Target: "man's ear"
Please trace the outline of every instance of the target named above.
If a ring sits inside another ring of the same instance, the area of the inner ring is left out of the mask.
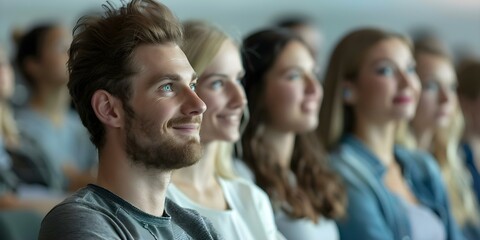
[[[351,81],[343,80],[341,86],[342,84],[342,98],[345,104],[346,103],[348,105],[354,105],[356,101],[357,96],[356,95],[356,89],[354,85]]]
[[[106,91],[104,90],[97,90],[93,95],[91,99],[91,104],[94,111],[98,119],[104,124],[113,128],[119,128],[123,127],[124,123],[124,113],[121,101]]]

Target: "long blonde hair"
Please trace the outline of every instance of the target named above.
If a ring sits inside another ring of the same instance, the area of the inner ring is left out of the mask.
[[[198,75],[201,76],[212,61],[219,51],[223,43],[228,40],[233,40],[217,27],[208,23],[201,21],[187,21],[183,23],[184,31],[184,41],[181,47],[188,59],[190,63]],[[217,141],[214,143],[213,149],[215,149],[215,173],[222,178],[231,179],[235,177],[232,165],[233,143],[221,141]]]
[[[0,95],[0,138],[3,139],[5,145],[4,147],[11,149],[17,147],[19,140],[19,133],[14,120],[12,112],[8,100],[11,96],[12,92],[4,93],[9,95],[5,97],[3,92]],[[7,71],[11,74],[5,74],[12,79],[0,79],[0,84],[5,84],[6,81],[10,81],[12,86],[14,81],[13,71],[10,63],[4,51],[2,46],[0,44],[0,68],[6,68],[2,71]],[[0,85],[0,90],[3,91],[3,89]]]
[[[459,144],[463,133],[464,125],[464,121],[458,101],[455,101],[455,109],[452,115],[448,126],[443,127],[439,127],[435,129],[430,147],[430,151],[438,163],[442,173],[443,179],[445,183],[450,202],[453,215],[459,225],[463,226],[468,223],[480,223],[478,215],[478,204],[472,189],[472,180],[459,154]],[[443,49],[431,46],[426,43],[420,42],[415,44],[415,57],[417,58],[422,54],[426,54],[443,58],[450,62],[453,65],[449,56]],[[412,148],[418,148],[418,143],[414,136],[414,129],[410,127],[402,142],[406,146]]]

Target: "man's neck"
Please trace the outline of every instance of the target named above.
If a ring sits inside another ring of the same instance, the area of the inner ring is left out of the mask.
[[[97,184],[102,187],[110,191],[141,210],[151,215],[158,216],[162,216],[164,211],[165,197],[168,184],[170,183],[171,171],[154,170],[138,164],[133,164],[124,152],[119,150],[118,146],[105,146],[100,154]]]
[[[199,191],[203,191],[204,189],[208,188],[213,185],[218,185],[215,178],[215,159],[219,142],[215,141],[215,142],[206,143],[202,144],[203,146],[203,156],[198,162],[191,166],[179,169],[174,171],[172,178],[172,182],[176,185],[180,186],[183,185],[187,185],[193,187]]]

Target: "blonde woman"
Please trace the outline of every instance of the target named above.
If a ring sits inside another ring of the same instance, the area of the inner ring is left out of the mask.
[[[176,170],[172,178],[172,183],[169,187],[167,196],[181,206],[197,210],[202,215],[208,218],[213,224],[216,230],[226,239],[238,240],[261,239],[284,239],[277,232],[270,203],[266,194],[253,184],[235,177],[231,168],[233,142],[239,139],[240,135],[239,129],[242,116],[246,103],[245,95],[241,82],[244,72],[241,61],[239,49],[232,39],[217,28],[204,22],[192,21],[184,23],[185,33],[185,41],[182,48],[198,76],[196,91],[199,97],[205,102],[207,109],[203,116],[200,134],[203,151],[203,155],[199,162],[187,168]]]
[[[415,57],[417,64],[417,71],[422,87],[419,102],[415,116],[410,123],[410,129],[412,133],[414,146],[432,153],[440,166],[451,204],[452,212],[454,217],[468,239],[480,239],[480,233],[477,201],[473,192],[470,177],[458,153],[458,149],[463,126],[463,121],[457,99],[456,91],[457,85],[457,79],[453,63],[444,51],[426,43],[418,42],[415,47]]]
[[[458,71],[458,86],[457,90],[459,101],[463,114],[465,122],[465,128],[462,141],[462,148],[465,159],[465,162],[473,180],[473,184],[477,201],[480,201],[480,149],[480,87],[480,61],[472,61],[463,65]]]
[[[447,198],[438,167],[429,154],[410,151],[395,145],[395,135],[400,122],[411,119],[414,115],[420,91],[420,83],[415,71],[415,62],[409,41],[400,35],[379,30],[366,28],[353,31],[342,38],[335,48],[330,59],[326,74],[325,85],[325,100],[320,115],[319,134],[325,142],[325,146],[330,152],[331,165],[343,178],[347,187],[348,199],[347,216],[337,222],[339,228],[341,239],[397,240],[404,239],[464,239],[451,215]]]

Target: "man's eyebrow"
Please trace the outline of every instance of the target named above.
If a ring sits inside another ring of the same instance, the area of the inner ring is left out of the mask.
[[[152,86],[159,83],[160,82],[167,80],[178,81],[182,80],[181,79],[180,75],[173,73],[170,73],[166,74],[160,74],[153,77],[148,82],[148,86]]]

